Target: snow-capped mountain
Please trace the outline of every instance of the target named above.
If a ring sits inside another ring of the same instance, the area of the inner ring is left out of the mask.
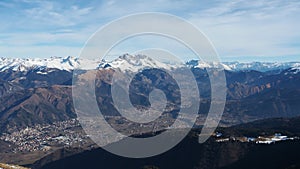
[[[300,63],[294,63],[292,67],[291,66],[291,70],[294,70],[299,72],[300,70]]]
[[[230,71],[233,70],[231,67],[223,63],[213,62],[210,63],[201,61],[199,60],[193,60],[186,62],[186,65],[192,68],[201,68],[199,69],[211,68],[222,69]]]
[[[292,74],[296,74],[300,73],[300,63],[294,63],[293,66],[292,66],[289,68],[284,72],[285,75]]]
[[[187,63],[187,64],[194,68],[203,68],[201,69],[208,68],[223,68],[226,70],[237,71],[250,70],[254,70],[262,72],[270,71],[275,70],[284,70],[290,68],[295,68],[299,67],[300,63],[298,62],[286,62],[282,63],[278,62],[252,62],[248,63],[234,62],[228,62],[218,63],[212,62],[214,63],[208,63],[196,60],[192,60],[188,62]]]
[[[291,68],[292,69],[299,69],[300,65],[299,67],[300,63],[298,62],[282,62],[284,63],[276,62],[252,62],[248,63],[234,62],[228,62],[218,63],[214,62],[210,63],[204,62],[197,60],[190,60],[192,61],[188,61],[187,64],[188,65],[193,68],[198,68],[202,69],[207,68],[223,68],[224,70],[235,71],[253,70],[257,71],[264,72],[275,70],[283,70]]]
[[[56,69],[60,70],[71,71],[77,68],[86,69],[92,69],[99,68],[97,69],[117,68],[123,71],[130,71],[135,72],[140,70],[144,68],[162,68],[168,70],[170,70],[186,66],[192,68],[198,68],[202,69],[209,68],[224,69],[230,71],[237,71],[254,70],[262,72],[270,71],[275,70],[281,70],[291,69],[292,72],[296,73],[300,73],[300,62],[288,62],[284,63],[274,62],[253,62],[249,63],[231,62],[225,62],[221,63],[213,62],[209,63],[197,60],[192,60],[185,63],[185,65],[177,63],[177,64],[164,63],[151,58],[144,55],[133,55],[125,54],[111,61],[100,60],[90,60],[83,58],[78,58],[69,56],[64,58],[58,57],[53,57],[45,59],[31,58],[26,59],[22,58],[0,58],[0,72],[8,70],[24,72],[30,70],[34,70],[38,71],[42,74],[47,73],[48,69]]]
[[[53,57],[46,59],[30,58],[26,59],[20,58],[0,58],[0,71],[4,71],[10,69],[14,71],[26,71],[30,69],[35,69],[39,70],[48,68],[52,68],[61,70],[65,70],[69,71],[75,69],[73,68],[79,65],[78,59],[70,56],[65,58]]]
[[[4,58],[0,58],[0,71],[11,70],[25,72],[23,71],[34,70],[41,71],[41,73],[43,73],[42,71],[48,69],[56,69],[60,70],[71,71],[75,69],[75,68],[79,66],[84,68],[86,67],[90,67],[94,66],[95,69],[98,66],[100,62],[95,60],[80,59],[75,57],[69,56],[64,58],[60,57],[53,57],[44,59],[34,58]]]
[[[233,70],[254,70],[262,72],[270,71],[275,70],[284,70],[290,68],[297,67],[298,64],[299,66],[299,62],[282,62],[284,63],[278,62],[252,62],[248,63],[232,62],[227,62],[223,63],[225,64],[231,68]]]
[[[104,68],[114,68],[114,69],[118,68],[122,71],[127,71],[136,72],[142,69],[147,68],[162,68],[168,70],[174,69],[177,68],[182,67],[185,65],[175,64],[169,64],[161,62],[144,55],[133,55],[125,54],[112,61],[108,62],[102,60],[102,62],[99,66],[99,69]]]

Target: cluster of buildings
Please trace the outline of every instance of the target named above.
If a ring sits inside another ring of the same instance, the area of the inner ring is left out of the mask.
[[[215,141],[218,142],[239,141],[237,142],[250,142],[258,144],[269,144],[282,141],[291,140],[299,139],[299,137],[290,137],[283,135],[280,133],[276,133],[273,135],[267,136],[249,137],[245,136],[239,137],[229,136],[231,137],[223,137],[222,133],[218,132],[216,132],[215,134],[214,132]]]
[[[8,145],[12,147],[13,152],[23,152],[44,151],[48,151],[51,147],[66,146],[71,146],[75,145],[78,146],[83,145],[87,142],[87,137],[84,133],[79,127],[79,123],[74,119],[71,120],[56,122],[50,125],[37,125],[32,127],[28,127],[19,131],[16,131],[12,133],[5,133],[0,136],[0,140],[10,143],[10,145]]]
[[[54,148],[65,147],[84,147],[89,146],[93,144],[89,138],[89,137],[83,130],[78,120],[76,119],[71,119],[71,120],[55,122],[52,124],[47,124],[37,125],[8,133],[4,133],[0,134],[0,140],[8,143],[9,147],[9,151],[16,153],[23,152],[48,151]],[[165,115],[155,123],[149,124],[140,124],[138,125],[130,122],[125,124],[121,117],[118,116],[106,117],[109,122],[117,131],[122,133],[128,136],[142,133],[146,133],[155,131],[159,131],[165,128],[172,123],[172,117],[169,117],[169,115]],[[102,126],[100,131],[98,126],[98,121],[94,120],[91,124],[90,129],[96,126],[95,130],[96,134],[101,134],[105,140],[101,140],[103,144],[115,142],[121,138],[115,138],[111,141],[110,130]]]
[[[50,125],[38,125],[9,133],[4,133],[0,136],[0,140],[9,143],[9,146],[13,152],[26,152],[43,151],[47,151],[53,148],[58,147],[82,147],[90,144],[90,140],[91,141],[82,129],[79,123],[76,119],[69,120],[56,122]],[[171,118],[167,116],[167,117],[158,120],[157,124],[144,124],[137,126],[132,124],[124,123],[120,117],[108,117],[108,121],[109,121],[114,125],[118,126],[118,130],[123,132],[128,135],[140,133],[146,133],[150,131],[159,131],[160,128],[168,126],[168,124],[172,122]],[[250,142],[258,144],[269,144],[281,141],[299,139],[299,137],[289,137],[276,132],[274,135],[266,136],[250,137],[244,136],[240,137],[230,136],[223,136],[223,133],[217,132],[213,135],[216,142],[227,142],[231,141],[246,142]],[[96,133],[101,135],[106,136],[105,134],[110,133],[105,128],[101,128],[100,132],[97,127]],[[112,137],[107,136],[103,142],[110,143],[115,141],[113,140],[108,140]],[[187,122],[180,123],[183,129]],[[97,126],[96,120],[94,124],[90,126]]]

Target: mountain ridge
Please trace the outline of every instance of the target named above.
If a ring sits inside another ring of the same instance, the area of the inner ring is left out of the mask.
[[[136,55],[124,54],[115,59],[111,61],[93,59],[88,59],[80,58],[72,56],[62,57],[53,57],[41,59],[37,58],[6,58],[4,57],[0,58],[0,72],[9,70],[25,72],[30,70],[34,70],[42,74],[47,73],[43,70],[50,69],[55,69],[68,71],[72,71],[75,69],[84,69],[119,68],[123,71],[127,70],[135,72],[142,68],[149,67],[149,68],[158,67],[166,69],[171,69],[183,67],[185,66],[189,68],[198,68],[202,69],[209,68],[215,68],[222,69],[230,71],[239,71],[254,70],[262,72],[277,70],[281,71],[286,69],[290,69],[297,73],[299,72],[300,68],[300,62],[239,62],[235,61],[231,62],[205,62],[198,60],[190,60],[183,63],[179,63],[173,64],[161,62],[147,56],[143,55]]]

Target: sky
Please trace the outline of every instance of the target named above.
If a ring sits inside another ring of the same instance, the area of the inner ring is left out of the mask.
[[[247,62],[252,61],[300,61],[300,1],[296,0],[195,0],[178,1],[174,0],[129,1],[117,1],[113,0],[103,1],[70,0],[66,1],[54,0],[49,1],[31,0],[0,0],[0,57],[20,57],[22,58],[33,57],[45,58],[53,56],[78,56],[82,47],[92,34],[106,24],[114,20],[124,16],[140,12],[160,12],[172,14],[182,18],[188,21],[194,25],[206,35],[215,47],[222,61],[243,61]],[[131,44],[126,47],[134,45],[135,44]]]

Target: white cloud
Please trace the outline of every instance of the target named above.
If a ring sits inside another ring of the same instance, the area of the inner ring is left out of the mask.
[[[84,17],[90,13],[92,11],[93,7],[80,7],[76,5],[72,5],[72,6],[65,5],[65,6],[54,1],[40,1],[36,2],[30,2],[34,4],[36,4],[32,8],[23,10],[26,17],[34,20],[33,22],[41,24],[41,26],[61,26],[65,27],[68,26],[72,26],[80,23],[80,21],[84,20]]]
[[[289,46],[288,44],[293,43],[296,37],[300,38],[300,31],[299,33],[300,26],[299,22],[300,6],[299,2],[274,0],[270,1],[259,1],[256,0],[252,1],[235,1],[227,2],[225,1],[209,9],[191,14],[190,21],[198,26],[213,41],[221,56],[274,56],[293,55],[300,54],[299,46]]]
[[[19,47],[11,46],[0,46],[1,55],[5,56],[6,57],[28,58],[47,58],[53,56],[63,57],[66,56],[78,56],[79,54],[79,47],[63,46],[59,45],[61,46],[17,46]],[[58,52],[59,54],[59,55],[57,54]]]
[[[0,1],[0,7],[10,8],[14,6],[13,4],[8,2],[2,1]]]

